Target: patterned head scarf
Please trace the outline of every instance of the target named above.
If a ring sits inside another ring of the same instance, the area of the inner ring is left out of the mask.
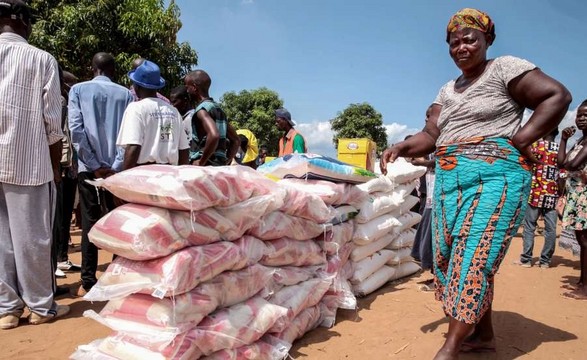
[[[494,41],[495,37],[495,26],[489,15],[479,10],[470,8],[466,8],[459,11],[451,17],[447,27],[447,36],[446,41],[448,42],[450,37],[450,33],[466,28],[470,28],[478,30],[491,36]]]

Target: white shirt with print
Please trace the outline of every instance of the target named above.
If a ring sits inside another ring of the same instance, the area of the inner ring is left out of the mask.
[[[182,117],[176,109],[161,99],[155,98],[146,98],[129,104],[124,113],[117,141],[117,146],[138,145],[142,146],[137,164],[153,163],[178,165],[179,150],[189,149],[189,141],[184,129]]]

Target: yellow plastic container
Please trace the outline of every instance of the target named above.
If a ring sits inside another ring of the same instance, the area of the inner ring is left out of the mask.
[[[338,160],[352,165],[366,169],[373,172],[375,167],[376,151],[377,147],[375,142],[367,138],[352,139],[344,138],[338,139]]]

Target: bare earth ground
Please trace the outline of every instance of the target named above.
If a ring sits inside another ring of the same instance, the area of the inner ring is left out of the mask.
[[[565,250],[557,249],[550,269],[522,268],[513,264],[521,250],[521,239],[516,236],[497,277],[494,318],[498,349],[496,354],[463,355],[461,359],[587,359],[587,347],[586,302],[563,298],[560,286],[578,279],[578,260]],[[389,284],[375,293],[359,301],[359,311],[339,310],[336,324],[332,329],[319,328],[307,334],[293,346],[291,357],[299,359],[431,359],[444,340],[443,336],[447,329],[447,322],[432,293],[418,291],[418,284],[428,278],[430,274],[422,274],[411,279]],[[22,320],[19,328],[0,332],[0,359],[67,359],[77,346],[107,335],[111,332],[98,323],[80,316],[84,310],[91,308],[98,311],[104,303],[89,303],[80,299],[64,298],[57,302],[71,305],[72,311],[68,316],[53,323],[31,326]],[[66,279],[60,280],[61,285],[75,284],[80,274],[70,273]],[[104,270],[111,258],[111,254],[101,253],[100,270]],[[535,254],[541,250],[543,240],[541,236],[536,237]],[[79,262],[79,253],[72,253],[71,259]],[[79,236],[74,236],[74,242],[79,244]]]

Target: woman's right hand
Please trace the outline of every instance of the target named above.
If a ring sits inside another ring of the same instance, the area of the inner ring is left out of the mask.
[[[561,134],[561,140],[567,140],[575,134],[576,130],[577,129],[573,126],[571,126],[564,129]]]
[[[401,149],[400,146],[401,143],[392,146],[386,149],[383,153],[380,159],[380,169],[382,173],[382,174],[386,175],[387,173],[387,165],[388,163],[392,163],[398,158]]]

